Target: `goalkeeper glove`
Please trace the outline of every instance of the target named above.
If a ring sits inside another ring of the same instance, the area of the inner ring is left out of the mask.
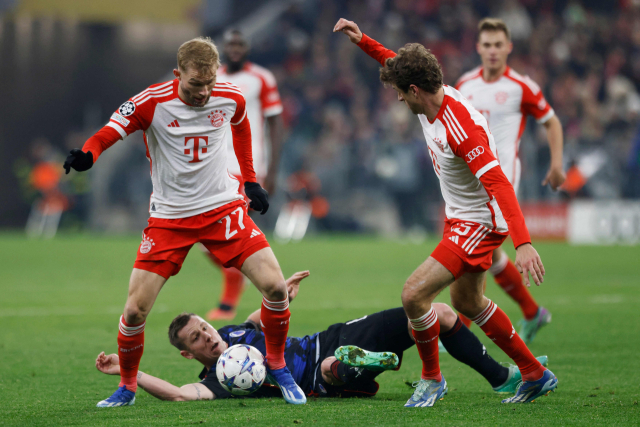
[[[245,182],[244,187],[245,193],[250,200],[249,207],[254,210],[259,211],[262,215],[266,213],[269,207],[268,196],[267,191],[262,188],[259,183],[255,182]]]
[[[93,154],[89,151],[86,153],[81,150],[76,148],[71,150],[64,163],[63,167],[68,175],[71,168],[72,168],[79,172],[85,171],[89,169],[93,166]]]

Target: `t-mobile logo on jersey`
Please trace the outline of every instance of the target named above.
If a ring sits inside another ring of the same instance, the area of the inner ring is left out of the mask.
[[[188,163],[195,163],[203,161],[199,158],[200,153],[200,149],[203,154],[207,152],[208,136],[189,136],[185,137],[185,141],[184,145],[187,147],[189,141],[193,140],[193,148],[189,148],[185,148],[184,153],[186,155],[191,155],[193,150],[193,158]],[[201,141],[205,143],[201,146]]]

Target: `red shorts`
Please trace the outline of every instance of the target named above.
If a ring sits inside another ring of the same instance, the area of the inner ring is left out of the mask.
[[[446,219],[442,240],[431,255],[435,259],[439,262],[453,274],[456,280],[466,272],[480,272],[488,270],[492,264],[492,255],[494,250],[502,245],[508,234],[504,234],[493,231],[477,223],[452,219]]]
[[[143,234],[143,239],[139,248],[134,268],[150,271],[167,278],[178,273],[190,249],[195,243],[200,242],[226,266],[240,269],[247,258],[259,250],[270,246],[264,235],[248,215],[245,200],[238,200],[211,211],[190,217],[177,219],[150,218]]]

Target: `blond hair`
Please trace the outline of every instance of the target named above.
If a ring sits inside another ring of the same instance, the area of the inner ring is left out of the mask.
[[[178,68],[182,71],[186,71],[188,67],[193,67],[200,71],[204,71],[213,68],[217,69],[220,65],[220,56],[215,45],[209,37],[198,37],[182,44],[178,50],[177,57]]]
[[[492,18],[488,17],[481,20],[478,25],[478,36],[484,31],[500,31],[504,32],[508,40],[510,40],[510,32],[505,22],[498,18]]]

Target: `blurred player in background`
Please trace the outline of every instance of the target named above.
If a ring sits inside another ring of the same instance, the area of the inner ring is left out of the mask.
[[[562,125],[551,107],[546,101],[538,85],[527,76],[522,76],[507,66],[507,59],[513,48],[509,30],[503,20],[492,18],[484,18],[478,25],[477,51],[481,58],[482,65],[462,76],[455,86],[479,112],[485,116],[495,140],[499,162],[504,173],[512,184],[517,195],[520,180],[521,164],[519,157],[519,144],[529,115],[535,118],[546,130],[551,156],[551,165],[542,185],[550,185],[554,191],[564,183],[566,177],[563,171],[563,140]],[[518,303],[524,315],[519,332],[525,342],[531,342],[540,328],[551,321],[551,312],[537,304],[523,283],[522,277],[513,263],[500,247],[493,252],[493,264],[489,270],[500,287],[514,300]],[[466,325],[470,326],[471,320],[462,316]]]
[[[269,70],[248,61],[249,42],[239,30],[228,30],[224,36],[224,54],[226,61],[218,70],[217,82],[229,82],[240,88],[244,95],[246,102],[247,115],[251,124],[253,162],[257,178],[267,192],[271,195],[275,192],[280,155],[283,141],[283,123],[281,115],[283,110],[275,78]],[[224,267],[216,257],[203,248],[213,263],[219,266],[223,275],[222,291],[218,308],[210,310],[205,317],[209,320],[232,320],[236,314],[236,308],[245,286],[245,276],[234,267]],[[242,185],[243,180],[239,163],[235,155],[231,135],[227,134],[228,164],[229,172],[237,178]],[[265,118],[269,135],[268,139],[265,130]]]
[[[287,287],[277,261],[265,237],[247,214],[247,204],[238,187],[239,183],[227,170],[226,133],[232,134],[235,155],[239,162],[246,196],[250,201],[249,207],[264,214],[269,207],[267,193],[257,182],[252,156],[251,131],[243,94],[234,84],[216,82],[216,73],[220,63],[217,49],[210,39],[197,38],[183,44],[178,51],[174,80],[153,85],[124,103],[111,117],[110,122],[88,140],[82,149],[72,149],[64,164],[67,174],[73,167],[77,172],[90,169],[101,153],[118,141],[139,130],[143,130],[153,185],[149,206],[150,218],[144,232],[130,280],[128,298],[119,323],[118,348],[121,382],[113,396],[98,403],[98,407],[114,407],[134,404],[139,364],[143,353],[145,321],[162,287],[170,277],[178,273],[191,247],[201,242],[227,267],[235,267],[247,275],[263,295],[261,319],[265,336],[267,367],[281,389],[287,402],[295,404],[306,403],[306,398],[287,368],[284,353],[290,317]]]
[[[423,264],[418,267],[405,282],[402,294],[403,306],[408,317],[423,366],[421,379],[405,407],[431,407],[447,393],[448,388],[439,366],[438,341],[440,326],[437,313],[432,304],[438,294],[449,285],[452,305],[475,322],[519,367],[524,380],[513,398],[505,399],[502,403],[526,403],[555,389],[558,379],[536,359],[516,332],[506,314],[484,295],[486,272],[492,264],[492,253],[510,234],[516,249],[516,264],[522,271],[528,285],[530,272],[537,286],[543,281],[544,269],[541,259],[533,246],[513,188],[499,166],[495,144],[485,118],[454,88],[444,85],[441,67],[434,55],[418,43],[406,44],[397,54],[362,33],[354,22],[340,18],[333,31],[341,31],[369,55],[381,64],[380,80],[397,92],[399,99],[419,118],[446,205],[446,218],[443,239]]]

